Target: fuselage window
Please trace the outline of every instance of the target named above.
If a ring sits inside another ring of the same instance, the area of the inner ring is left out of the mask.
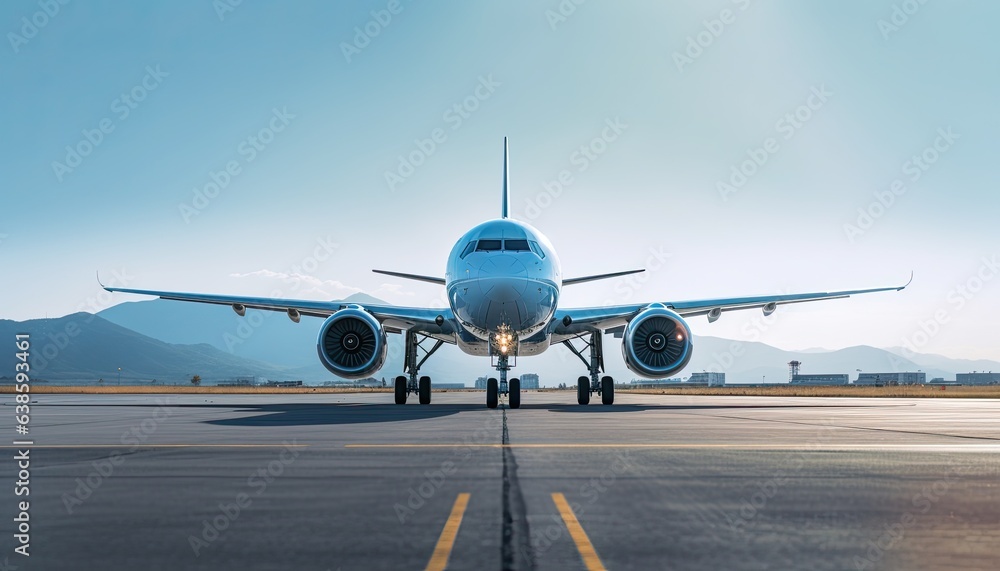
[[[530,242],[531,251],[533,252],[541,258],[544,259],[545,255],[543,251],[540,247],[535,241]]]
[[[476,251],[501,251],[501,240],[497,239],[482,239],[478,241]]]
[[[463,259],[470,253],[475,250],[476,246],[476,241],[471,241],[467,246],[462,253],[460,257],[462,259]]]
[[[506,251],[525,252],[530,251],[528,240],[520,239],[506,239],[504,242],[504,250]]]

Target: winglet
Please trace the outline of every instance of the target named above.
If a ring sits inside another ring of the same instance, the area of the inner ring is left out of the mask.
[[[914,273],[911,269],[911,274],[909,280],[904,285],[897,288],[897,291],[900,291],[904,289],[912,283],[914,277]]]
[[[509,216],[509,177],[508,144],[507,137],[504,137],[504,155],[503,166],[502,189],[502,204],[501,217],[506,220]]]
[[[97,277],[97,280],[102,289],[108,290],[107,286],[104,285],[100,279],[99,273],[99,269],[96,273]]]

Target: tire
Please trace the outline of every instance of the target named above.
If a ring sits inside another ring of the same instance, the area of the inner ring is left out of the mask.
[[[579,405],[588,405],[590,401],[590,382],[588,377],[582,376],[578,378],[577,394]]]
[[[429,376],[422,376],[419,380],[419,389],[418,393],[419,399],[419,403],[422,405],[430,404],[431,400],[431,380]]]
[[[508,389],[509,387],[509,392],[508,396],[510,408],[512,409],[516,409],[520,408],[521,401],[520,394],[520,382],[519,378],[514,378],[509,380]]]
[[[406,403],[407,399],[407,378],[404,376],[397,376],[395,380],[394,390],[395,398],[395,404],[402,405]]]
[[[602,405],[612,405],[614,402],[614,382],[613,378],[609,376],[602,377],[601,383],[602,391],[601,389]]]
[[[489,378],[487,382],[486,397],[486,406],[491,409],[497,408],[498,404],[498,380],[495,378]]]

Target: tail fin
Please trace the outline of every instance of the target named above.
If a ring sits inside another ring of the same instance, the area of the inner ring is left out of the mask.
[[[504,137],[504,154],[503,171],[502,194],[502,204],[501,217],[504,219],[508,218],[509,214],[509,177],[508,173],[509,169],[508,152],[508,146],[507,137]]]

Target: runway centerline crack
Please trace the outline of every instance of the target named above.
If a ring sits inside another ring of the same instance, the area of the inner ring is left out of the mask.
[[[518,479],[518,466],[512,448],[506,446],[502,447],[502,522],[501,553],[502,570],[506,571],[535,569],[534,553],[532,548],[526,506]],[[503,446],[509,444],[508,424],[505,403],[500,405],[503,420],[501,438]]]

